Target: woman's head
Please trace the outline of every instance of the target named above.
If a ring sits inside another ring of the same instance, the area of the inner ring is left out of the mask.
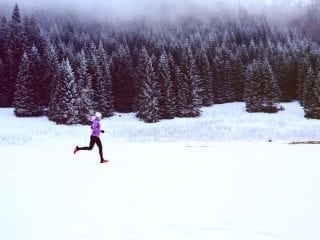
[[[96,112],[95,114],[95,118],[96,117],[100,119],[102,118],[102,114],[100,112]]]

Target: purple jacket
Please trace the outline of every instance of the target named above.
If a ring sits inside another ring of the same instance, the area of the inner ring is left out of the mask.
[[[100,119],[96,117],[92,120],[91,130],[92,128],[92,134],[90,135],[94,136],[99,137],[100,133]]]

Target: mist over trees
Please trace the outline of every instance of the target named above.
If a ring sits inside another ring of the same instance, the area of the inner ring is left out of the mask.
[[[292,16],[286,23],[276,24],[264,14],[253,14],[241,7],[235,16],[214,15],[209,17],[183,16],[174,21],[138,19],[130,21],[114,22],[106,20],[86,19],[76,15],[68,14],[55,15],[45,11],[25,15],[16,4],[10,14],[1,13],[0,30],[0,107],[14,107],[14,113],[20,117],[47,115],[49,119],[60,124],[87,124],[92,113],[99,110],[105,118],[111,116],[116,112],[135,112],[137,117],[146,122],[155,122],[176,117],[193,117],[200,116],[200,107],[244,100],[247,112],[264,112],[273,113],[281,110],[279,102],[298,100],[304,109],[306,118],[320,118],[320,34],[319,1],[313,1],[311,5],[304,5],[299,15]]]

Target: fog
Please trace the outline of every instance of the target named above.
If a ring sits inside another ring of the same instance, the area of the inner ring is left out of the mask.
[[[35,10],[54,10],[61,12],[68,10],[76,11],[81,14],[85,14],[91,16],[103,16],[129,18],[142,16],[155,17],[172,17],[187,13],[204,14],[223,9],[239,9],[239,6],[254,11],[261,11],[273,7],[276,9],[285,9],[287,10],[290,5],[297,2],[305,2],[309,0],[226,0],[54,0],[0,0],[0,6],[3,4],[7,9],[11,9],[16,2],[24,11]],[[285,4],[286,8],[280,8],[281,4]]]

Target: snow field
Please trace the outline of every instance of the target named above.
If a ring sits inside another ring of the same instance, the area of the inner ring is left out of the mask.
[[[102,120],[102,125],[107,132],[101,137],[106,158],[111,159],[110,163],[100,165],[97,148],[90,152],[82,151],[73,156],[72,151],[75,145],[86,145],[89,140],[88,126],[59,126],[49,122],[45,118],[19,119],[13,117],[9,109],[0,109],[0,154],[0,240],[100,240],[104,239],[121,240],[180,240],[198,239],[205,240],[219,239],[224,240],[298,240],[302,239],[319,240],[318,219],[320,214],[319,145],[290,145],[286,143],[296,140],[318,140],[319,121],[303,119],[296,103],[285,104],[286,110],[276,115],[244,113],[241,104],[236,103],[205,108],[200,119],[177,119],[149,125],[138,121],[130,114]],[[235,133],[241,141],[227,141]],[[272,136],[273,142],[266,141]]]
[[[97,151],[81,152],[74,157],[70,151],[57,151],[55,156],[51,153],[46,160],[41,156],[52,148],[44,144],[39,146],[40,151],[30,157],[22,157],[32,149],[28,147],[21,147],[12,154],[15,147],[6,151],[4,156],[12,158],[1,165],[2,190],[1,210],[3,219],[0,223],[1,239],[113,239],[259,239],[299,239],[304,238],[315,239],[319,237],[316,225],[320,207],[320,200],[318,168],[320,164],[316,158],[307,155],[317,150],[316,145],[287,145],[280,143],[234,143],[231,148],[229,143],[215,143],[210,145],[153,143],[127,143],[120,146],[107,142],[105,148],[109,147],[111,162],[104,165],[98,165]],[[62,149],[63,143],[55,146]],[[256,151],[249,151],[253,146]],[[147,153],[141,154],[147,148]]]
[[[219,141],[225,142],[236,141],[295,141],[320,140],[320,120],[308,119],[303,117],[304,113],[298,102],[283,103],[285,110],[276,114],[258,113],[246,113],[244,103],[236,103],[216,105],[212,107],[202,108],[202,113],[200,118],[176,118],[172,120],[163,120],[154,124],[147,124],[135,118],[134,114],[115,114],[114,117],[103,119],[101,124],[106,131],[105,136],[115,142],[183,142],[194,141],[198,142]],[[29,118],[15,118],[11,109],[0,109],[0,121],[1,125],[0,138],[0,145],[19,145],[58,139],[65,141],[69,139],[76,144],[87,144],[90,127],[78,125],[72,126],[57,125],[52,122],[48,122],[47,117]]]

